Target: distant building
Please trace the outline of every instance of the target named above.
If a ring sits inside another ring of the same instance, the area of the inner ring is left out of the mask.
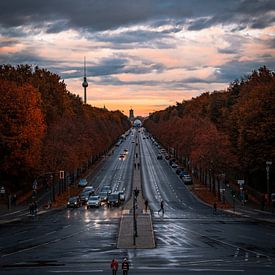
[[[129,119],[132,123],[134,120],[134,111],[135,110],[131,109],[129,111]]]

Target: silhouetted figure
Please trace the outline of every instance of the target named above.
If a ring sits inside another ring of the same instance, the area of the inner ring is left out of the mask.
[[[136,163],[134,163],[134,167],[136,170]]]
[[[158,211],[158,215],[161,210],[162,214],[163,216],[164,214],[164,204],[163,199],[160,203],[160,209]]]
[[[145,203],[145,212],[147,212],[148,208],[148,200],[146,198]]]
[[[138,169],[140,168],[140,163],[137,163]]]

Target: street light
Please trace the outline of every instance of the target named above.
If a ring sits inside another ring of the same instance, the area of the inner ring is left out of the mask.
[[[267,192],[268,200],[268,204],[270,204],[270,187],[269,176],[270,166],[272,165],[272,161],[266,161],[266,165],[267,179]]]

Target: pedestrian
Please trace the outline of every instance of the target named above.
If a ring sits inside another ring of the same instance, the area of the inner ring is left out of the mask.
[[[118,266],[118,261],[114,258],[111,263],[112,274],[115,275],[117,274]]]
[[[160,205],[160,209],[158,211],[158,215],[161,210],[162,214],[163,216],[164,214],[164,204],[163,200],[161,200]]]
[[[138,167],[139,170],[140,167],[140,163],[137,163]]]
[[[127,275],[128,273],[129,268],[129,264],[126,258],[125,257],[122,263],[122,267],[123,275]]]
[[[147,214],[148,204],[148,200],[146,198],[145,203],[145,211]]]
[[[138,153],[136,153],[136,158],[138,158]]]
[[[136,163],[134,163],[134,167],[136,170]]]
[[[213,204],[213,213],[216,214],[217,212],[217,203],[215,201]]]

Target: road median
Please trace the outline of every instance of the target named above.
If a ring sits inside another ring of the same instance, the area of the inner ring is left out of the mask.
[[[141,184],[140,155],[139,145],[137,141],[137,145],[135,145],[134,156],[133,170],[132,189],[132,193],[131,198],[125,205],[123,209],[121,218],[119,231],[117,243],[117,248],[123,248],[127,249],[132,248],[155,248],[155,240],[153,227],[151,214],[149,209],[146,211],[144,210],[145,206],[145,201],[143,197]],[[134,193],[135,190],[139,190],[139,194],[135,198]]]

